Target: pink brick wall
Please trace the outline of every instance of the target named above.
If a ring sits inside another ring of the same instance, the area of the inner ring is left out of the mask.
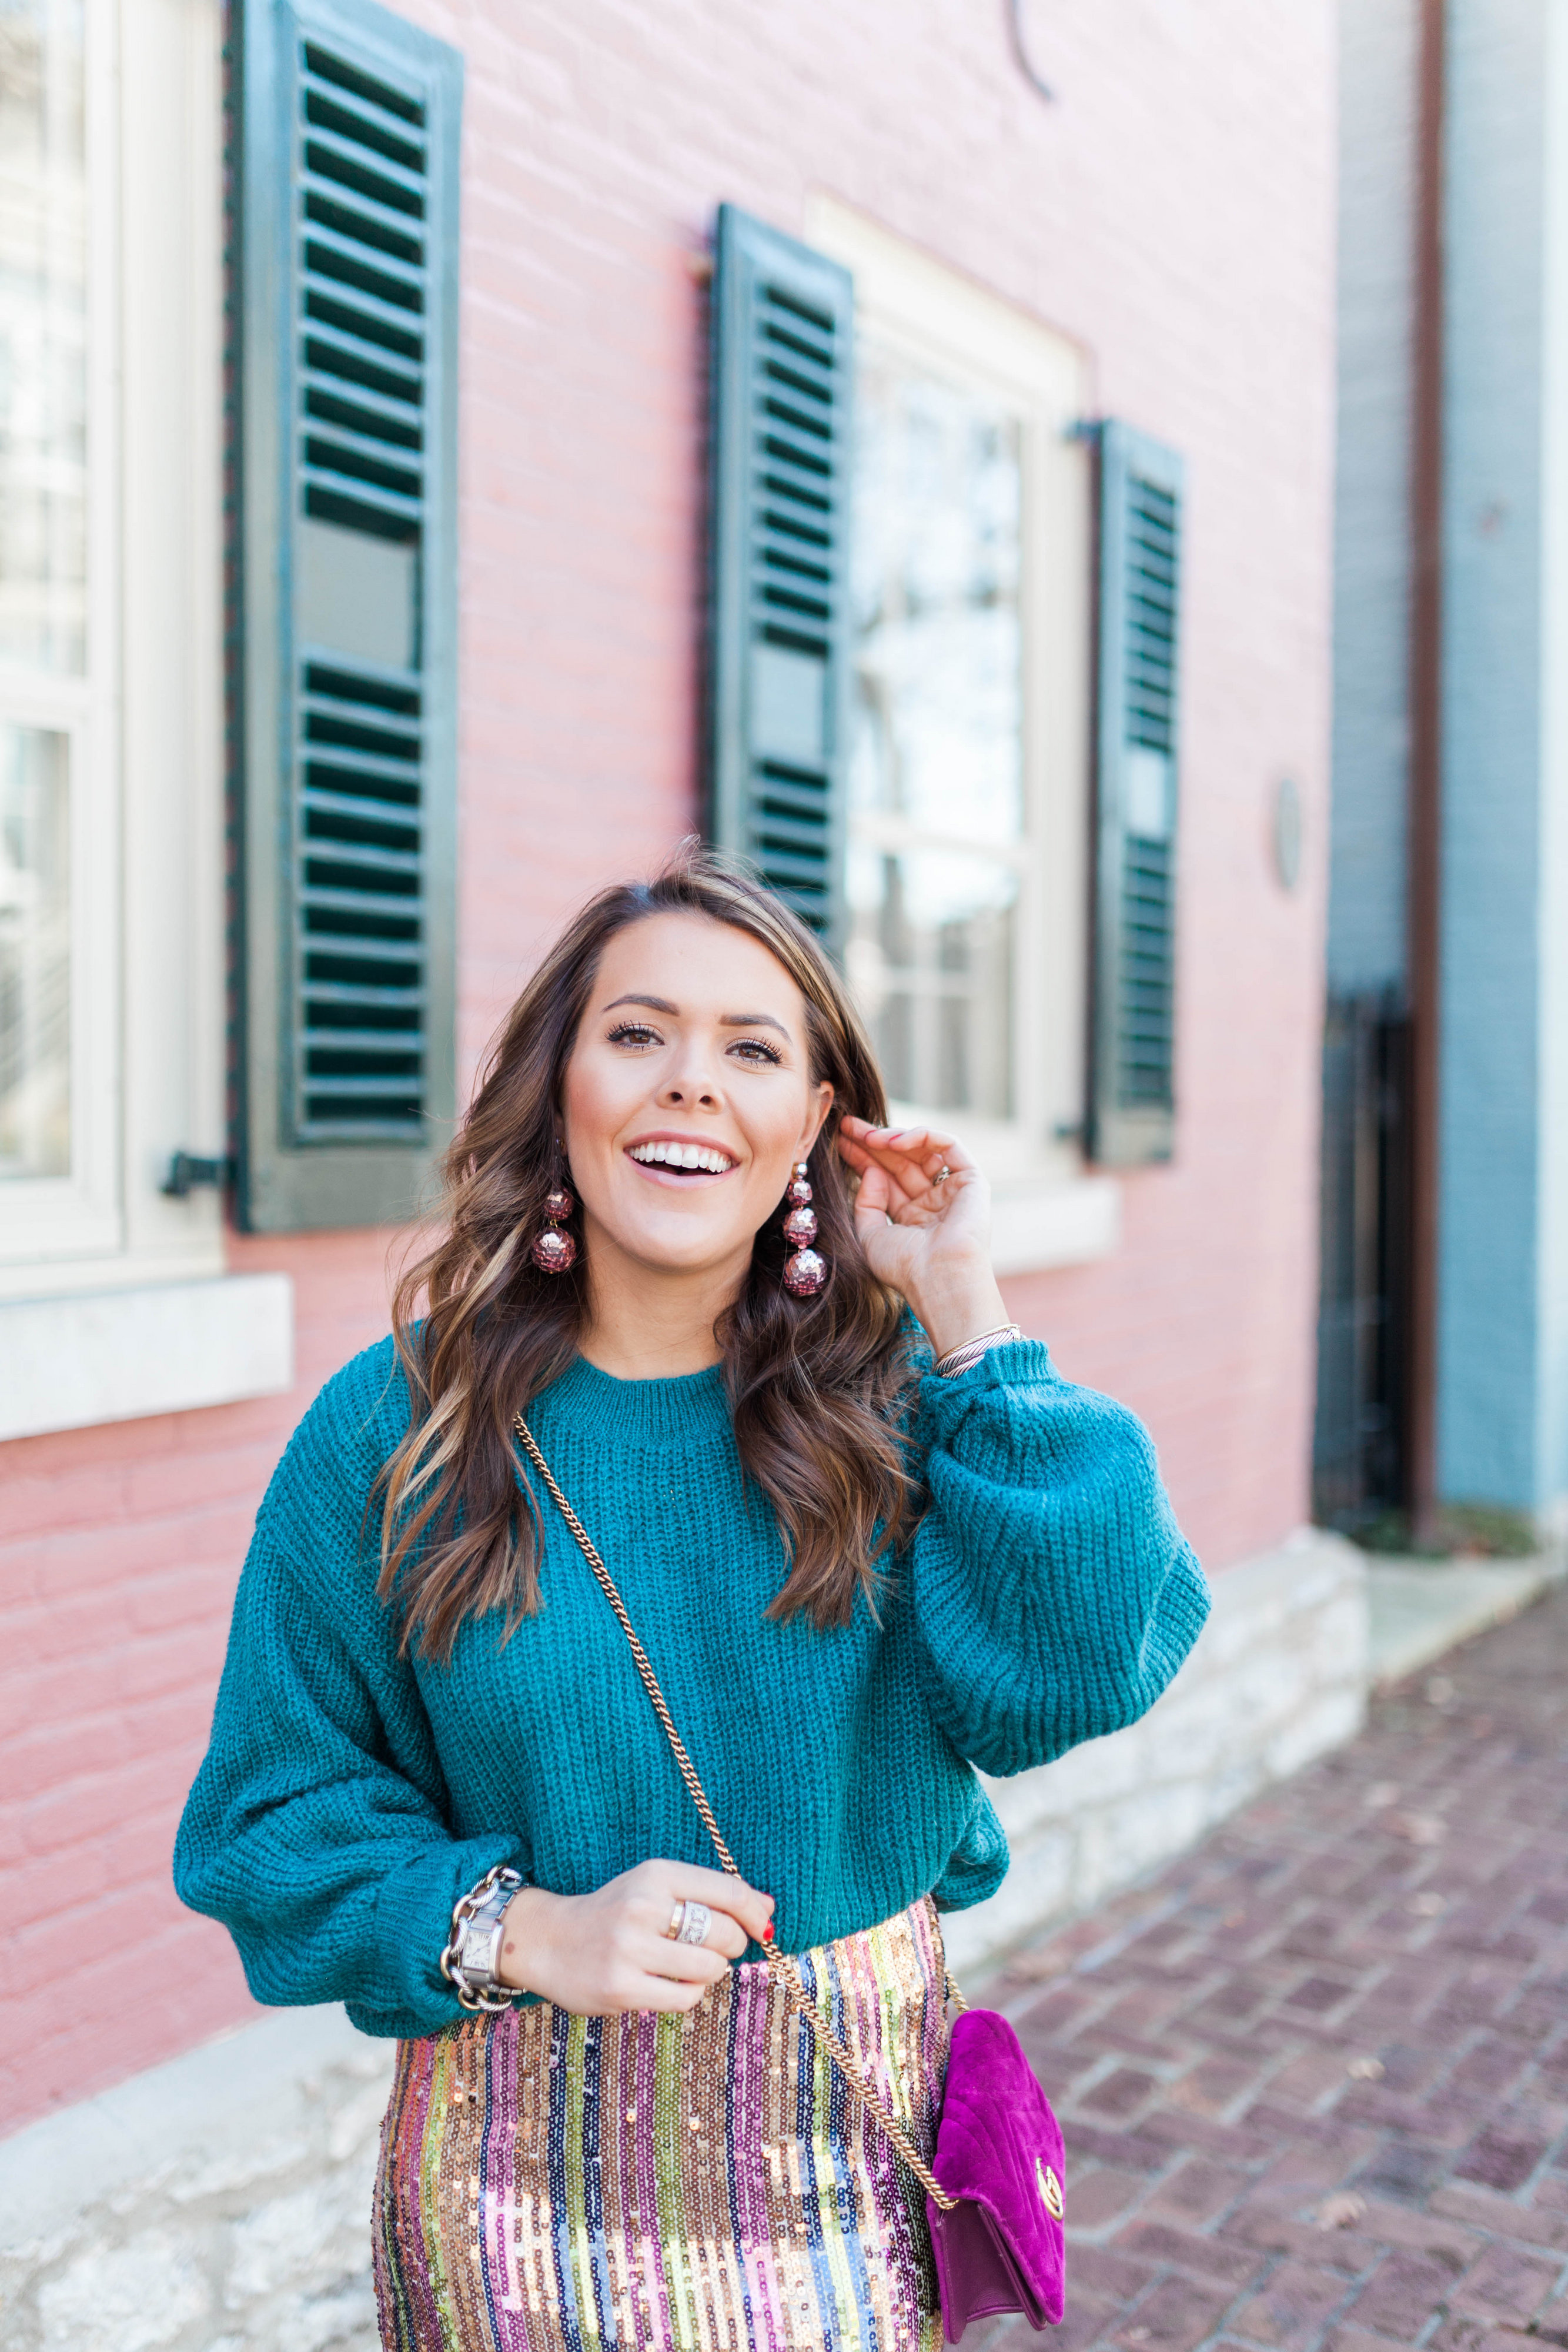
[[[800,0],[782,10],[750,0],[580,0],[569,11],[535,0],[408,8],[467,53],[464,383],[463,1051],[472,1061],[548,932],[591,887],[651,863],[694,821],[702,343],[700,288],[690,266],[722,197],[796,230],[811,190],[825,187],[1086,343],[1103,405],[1182,447],[1190,467],[1181,906],[1179,1160],[1125,1181],[1125,1245],[1111,1262],[1015,1283],[1014,1307],[1073,1374],[1126,1396],[1153,1424],[1184,1522],[1213,1566],[1263,1549],[1306,1516],[1315,1246],[1316,1062],[1325,823],[1332,238],[1330,0],[1261,12],[1248,0],[1103,0],[1092,9],[1039,10],[1035,42],[1061,103],[1044,107],[1009,62],[1000,0]],[[247,2011],[238,1969],[219,1930],[180,1913],[167,1886],[172,1827],[204,1740],[233,1586],[258,1493],[303,1402],[336,1363],[384,1328],[386,1235],[233,1243],[235,1265],[287,1267],[298,1291],[299,1387],[290,1399],[65,1434],[0,1449],[0,1717],[9,1729],[0,1811],[0,2116],[7,2126],[174,2053]],[[1267,794],[1288,769],[1308,806],[1306,879],[1287,899],[1267,867]],[[68,1877],[95,1887],[93,1935],[75,1967],[48,1929]]]

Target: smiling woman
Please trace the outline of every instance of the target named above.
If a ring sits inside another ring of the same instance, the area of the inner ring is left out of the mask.
[[[904,1303],[856,1240],[852,1138],[878,1130],[888,1168],[931,1157],[933,1144],[890,1135],[881,1079],[857,1014],[816,943],[777,899],[714,856],[689,859],[653,882],[604,892],[570,925],[528,983],[499,1036],[449,1162],[449,1232],[400,1286],[393,1318],[406,1376],[427,1398],[388,1469],[383,1493],[383,1597],[398,1596],[408,1636],[444,1656],[466,1615],[537,1607],[537,1520],[518,1483],[511,1419],[580,1356],[616,1380],[667,1379],[722,1365],[741,1464],[776,1509],[792,1565],[779,1608],[841,1623],[910,1519],[913,1494],[895,1426],[910,1378]],[[983,1244],[950,1222],[950,1296],[931,1298],[931,1338],[948,1346],[1006,1319]],[[811,1169],[821,1248],[835,1276],[808,1307],[785,1290],[785,1190],[800,1162]],[[568,1274],[542,1273],[524,1244],[564,1190],[580,1251]],[[883,1168],[862,1205],[866,1229],[887,1226]],[[723,1159],[724,1170],[685,1169],[687,1152]]]
[[[988,1263],[986,1181],[948,1135],[888,1127],[880,1074],[844,989],[808,931],[746,873],[696,854],[655,880],[602,893],[548,954],[501,1032],[448,1163],[449,1229],[398,1290],[393,1337],[329,1381],[272,1483],[241,1585],[211,1748],[186,1810],[175,1864],[184,1899],[228,1922],[262,2000],[346,2000],[357,2024],[402,2042],[376,2200],[382,2341],[405,2352],[792,2350],[826,2344],[933,2352],[940,2328],[926,2210],[901,2152],[929,2161],[948,2044],[938,1913],[982,1900],[1006,1871],[1006,1841],[974,1770],[1018,1772],[1142,1714],[1181,1663],[1207,1605],[1140,1425],[1120,1407],[1065,1382],[1007,1318]],[[790,1982],[816,1999],[877,2104],[850,2103],[797,2015]],[[788,1253],[814,1244],[827,1279],[801,1296],[786,1280]],[[540,1231],[569,1232],[575,1250],[533,1254]]]

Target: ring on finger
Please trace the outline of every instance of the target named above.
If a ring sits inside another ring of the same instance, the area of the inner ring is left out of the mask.
[[[940,1186],[947,1181],[952,1171],[944,1161],[932,1179],[933,1187]]]
[[[677,1901],[674,1907],[670,1922],[664,1933],[666,1939],[674,1940],[679,1937],[687,1906],[684,1902]]]
[[[711,1912],[708,1906],[699,1902],[688,1900],[678,1906],[674,1938],[679,1944],[699,1946],[705,1943],[711,1922]]]

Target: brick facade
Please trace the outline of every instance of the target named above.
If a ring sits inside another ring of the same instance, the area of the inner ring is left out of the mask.
[[[1213,1567],[1257,1554],[1306,1518],[1315,1279],[1315,1153],[1326,788],[1333,255],[1332,13],[1325,0],[1262,14],[1237,0],[1040,13],[1040,63],[1061,94],[1044,105],[1010,60],[1002,11],[946,0],[804,0],[794,8],[479,0],[407,11],[466,52],[462,558],[461,1048],[469,1068],[542,941],[590,887],[654,862],[696,819],[705,236],[724,197],[797,232],[810,192],[825,188],[1084,343],[1102,406],[1176,445],[1189,464],[1176,1163],[1124,1181],[1123,1245],[1108,1261],[1013,1282],[1014,1312],[1051,1341],[1066,1371],[1127,1398],[1152,1423],[1183,1521]],[[0,1804],[5,2011],[0,2108],[9,2126],[187,2047],[248,2008],[227,1939],[175,1906],[166,1861],[176,1811],[203,1743],[234,1582],[256,1503],[289,1427],[322,1378],[385,1325],[385,1234],[232,1243],[235,1268],[285,1267],[297,1282],[298,1383],[292,1397],[28,1441],[0,1450],[0,1707],[16,1734]],[[1290,772],[1308,810],[1304,879],[1286,896],[1268,863],[1270,791]],[[94,1887],[91,1933],[64,1962],[54,1921],[68,1881]]]

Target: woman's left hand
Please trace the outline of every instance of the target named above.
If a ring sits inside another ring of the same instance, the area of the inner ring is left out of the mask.
[[[938,1357],[1009,1319],[990,1264],[990,1199],[987,1180],[953,1137],[925,1127],[876,1128],[847,1115],[841,1123],[837,1148],[861,1181],[854,1211],[857,1234],[874,1276],[901,1292],[925,1328]]]

